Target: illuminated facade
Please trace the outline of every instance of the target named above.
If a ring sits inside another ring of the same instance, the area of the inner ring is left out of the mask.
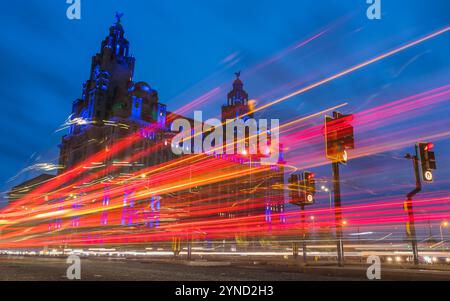
[[[94,154],[110,147],[133,132],[140,130],[143,138],[125,151],[91,168],[108,165],[121,164],[120,172],[127,174],[139,169],[144,165],[157,164],[170,159],[171,153],[168,147],[152,152],[153,156],[148,156],[134,162],[127,162],[123,159],[137,151],[151,146],[156,139],[163,139],[167,129],[166,116],[167,118],[166,105],[158,103],[158,93],[147,84],[143,82],[133,82],[135,59],[129,53],[129,43],[124,37],[124,31],[119,19],[110,28],[109,34],[102,43],[100,52],[92,58],[90,77],[83,85],[82,98],[74,101],[72,109],[72,124],[69,130],[69,135],[62,137],[59,164],[65,167],[60,172],[67,170],[82,162]]]
[[[81,98],[73,102],[69,133],[63,137],[60,146],[59,165],[63,166],[57,176],[63,176],[78,168],[84,170],[62,184],[75,189],[66,194],[46,194],[44,199],[56,216],[48,221],[48,230],[68,233],[64,245],[69,245],[79,229],[90,229],[95,233],[107,230],[128,228],[120,231],[159,231],[162,224],[209,220],[211,225],[207,224],[199,231],[206,240],[209,236],[208,231],[215,227],[215,220],[220,220],[254,216],[255,222],[263,225],[284,222],[284,169],[282,159],[272,166],[260,166],[258,155],[174,155],[171,148],[171,139],[176,133],[170,131],[171,121],[177,118],[186,118],[193,124],[193,120],[168,112],[165,105],[159,102],[158,93],[145,83],[133,81],[135,59],[129,53],[129,43],[124,37],[124,31],[119,19],[110,27],[109,34],[102,43],[100,51],[92,59],[90,77],[84,84]],[[252,108],[238,73],[226,103],[222,107],[222,120],[233,119],[243,114],[252,117]],[[177,160],[191,157],[196,158],[193,162],[172,171],[167,171],[162,175],[155,172],[148,176],[142,171],[154,168],[166,169],[167,165]],[[213,179],[218,174],[240,174],[240,176],[215,181],[203,180],[210,173]],[[88,244],[102,243],[101,235],[90,234],[89,239],[83,236],[82,240]],[[112,151],[117,145],[136,136],[140,137],[117,152]],[[57,213],[66,210],[76,213],[60,218]],[[188,185],[193,178],[202,180],[199,184]],[[100,153],[107,153],[98,160],[92,160]],[[206,170],[204,166],[218,166]],[[173,189],[178,184],[181,188]]]

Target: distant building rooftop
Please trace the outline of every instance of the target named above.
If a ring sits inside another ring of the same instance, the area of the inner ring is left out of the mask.
[[[8,199],[11,201],[19,199],[26,195],[36,187],[44,182],[45,182],[55,177],[55,175],[47,174],[42,174],[38,176],[37,176],[18,185],[13,187],[8,193]]]

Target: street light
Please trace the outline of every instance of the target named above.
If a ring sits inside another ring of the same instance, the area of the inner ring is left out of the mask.
[[[329,195],[329,206],[331,210],[332,204],[332,198],[330,189],[327,187],[322,185],[321,188],[321,189],[323,192],[327,192]]]
[[[315,225],[315,216],[311,216],[310,218],[312,222],[312,230],[311,228],[312,231],[310,232],[314,233]]]
[[[314,226],[315,220],[315,216],[311,216],[310,218],[313,224],[313,228]]]

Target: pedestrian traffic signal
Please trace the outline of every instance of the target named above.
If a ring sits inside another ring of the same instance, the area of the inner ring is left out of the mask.
[[[424,182],[429,182],[427,183],[433,182],[433,172],[436,168],[436,162],[435,155],[434,150],[433,152],[434,147],[433,143],[429,143],[421,142],[419,144],[418,142],[419,153],[419,157],[421,165],[422,177]]]
[[[354,149],[354,130],[351,124],[353,120],[353,115],[343,115],[337,112],[333,112],[333,117],[327,116],[325,118],[325,126],[324,130],[326,149],[326,157],[334,162],[346,163],[348,160],[348,156],[347,149]]]

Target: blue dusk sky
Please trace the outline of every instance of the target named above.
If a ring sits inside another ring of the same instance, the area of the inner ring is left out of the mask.
[[[11,1],[2,7],[0,14],[1,33],[0,58],[2,69],[0,76],[0,183],[3,192],[32,174],[20,171],[36,163],[55,162],[58,154],[57,145],[65,131],[57,131],[70,114],[72,101],[81,96],[82,82],[88,80],[91,58],[99,49],[117,10],[124,13],[122,21],[132,54],[136,57],[135,81],[145,81],[158,91],[160,99],[172,112],[218,86],[218,93],[201,108],[207,117],[217,117],[234,77],[234,72],[241,70],[246,91],[261,104],[265,103],[450,25],[450,2],[446,0],[382,0],[382,20],[368,20],[366,0],[229,0],[81,0],[81,20],[69,20],[66,16],[66,0]],[[343,102],[349,103],[343,111],[356,112],[391,101],[445,85],[450,83],[450,31],[385,59],[278,104],[261,112],[262,116],[279,117],[282,122],[308,115]],[[386,154],[356,160],[342,175],[375,165],[380,175],[345,185],[342,190],[356,189],[367,192],[385,178],[382,158],[399,158],[412,149],[396,149]],[[435,177],[443,180],[430,189],[448,188],[450,178],[449,141],[448,137],[436,141],[439,168]],[[443,102],[415,121],[416,125],[438,120],[449,120],[449,102]],[[401,160],[392,160],[399,168],[386,181],[409,183],[411,175],[408,171],[409,165]],[[317,173],[330,176],[330,168],[326,166],[315,169]],[[321,36],[305,44],[301,44],[316,35]],[[317,125],[324,119],[311,120]]]

